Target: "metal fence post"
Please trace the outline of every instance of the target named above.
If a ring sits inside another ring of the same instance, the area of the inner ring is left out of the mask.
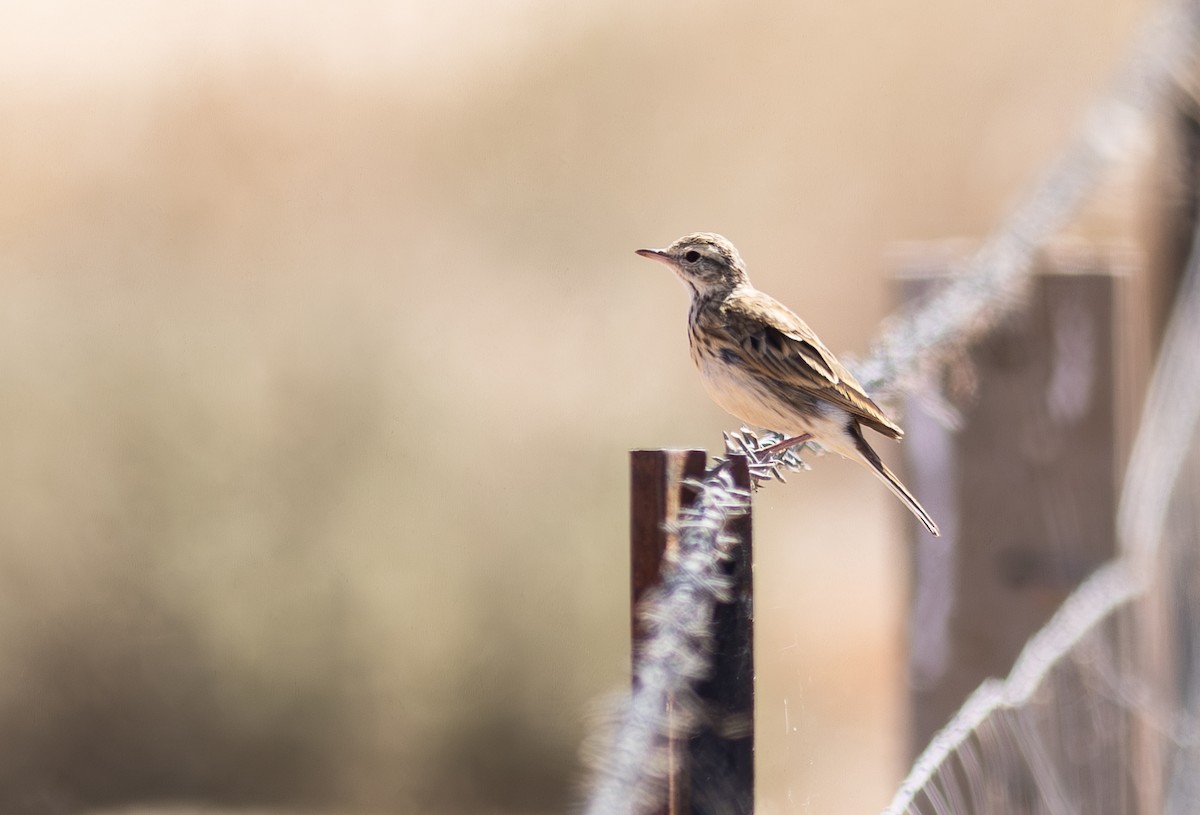
[[[677,729],[672,719],[675,700],[669,701],[667,710],[669,782],[660,812],[675,815],[698,813],[753,813],[754,800],[754,692],[751,517],[748,513],[732,522],[729,530],[740,539],[728,564],[735,586],[731,601],[717,606],[713,620],[714,644],[710,674],[696,686],[696,696],[705,716],[689,730]],[[677,540],[670,523],[678,517],[679,509],[694,500],[694,490],[682,482],[702,478],[707,458],[704,451],[640,450],[631,452],[631,530],[632,648],[634,663],[647,633],[637,610],[642,599],[658,582],[662,563]],[[749,490],[750,482],[745,457],[734,457],[732,464],[735,485]]]

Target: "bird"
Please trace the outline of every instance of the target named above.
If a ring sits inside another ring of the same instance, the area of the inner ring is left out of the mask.
[[[685,235],[663,249],[638,249],[635,254],[660,262],[671,268],[691,292],[688,328],[690,354],[709,396],[722,408],[745,423],[785,434],[784,440],[765,449],[773,451],[812,441],[827,450],[866,466],[891,490],[934,536],[940,535],[938,525],[897,476],[886,466],[864,436],[864,427],[899,441],[904,431],[871,399],[850,371],[843,366],[802,319],[774,298],[754,288],[741,255],[728,239],[716,233],[699,232]]]

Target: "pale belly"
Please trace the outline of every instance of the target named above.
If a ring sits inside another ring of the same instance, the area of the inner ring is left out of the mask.
[[[830,403],[805,394],[798,394],[790,400],[772,390],[734,365],[724,364],[708,359],[698,359],[697,363],[703,384],[710,397],[722,408],[749,425],[780,432],[792,437],[808,433],[818,440],[841,439],[847,419],[846,413]]]

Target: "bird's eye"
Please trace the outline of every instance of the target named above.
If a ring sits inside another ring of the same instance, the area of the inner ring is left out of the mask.
[[[685,260],[690,263],[694,263],[700,259],[700,253],[694,250],[687,252],[684,256]]]

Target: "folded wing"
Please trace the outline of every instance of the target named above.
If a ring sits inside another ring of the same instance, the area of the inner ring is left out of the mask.
[[[742,348],[744,361],[763,375],[813,394],[841,408],[869,427],[891,438],[900,438],[904,433],[864,391],[853,376],[823,344],[813,331],[799,317],[768,295],[755,291],[745,295],[728,298],[722,306],[726,318],[723,322],[727,329],[738,334],[729,338]]]

